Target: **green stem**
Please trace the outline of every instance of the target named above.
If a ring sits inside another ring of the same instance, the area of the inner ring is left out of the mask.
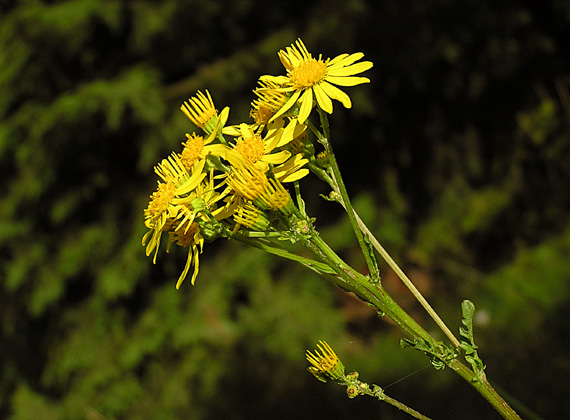
[[[353,229],[372,278],[376,281],[380,280],[378,268],[370,253],[370,250],[366,242],[362,232],[357,223],[352,206],[337,163],[330,140],[330,132],[328,120],[326,113],[317,107],[319,114],[324,137],[320,136],[319,141],[326,150],[329,160],[333,180],[338,188],[338,192],[341,196],[342,204],[345,208],[351,225]]]
[[[418,419],[425,420],[430,420],[430,418],[422,414],[402,403],[386,395],[385,394],[381,401],[384,401],[403,411],[413,417]]]
[[[233,239],[280,257],[295,261],[303,265],[320,274],[333,275],[337,274],[330,266],[325,263],[300,256],[290,252],[282,248],[274,246],[268,241],[259,239],[251,239],[238,233],[237,234],[229,233],[228,236]]]
[[[485,376],[481,378],[477,378],[477,375],[468,367],[455,358],[446,364],[473,386],[505,419],[512,420],[521,420],[520,416],[509,405],[498,393],[487,380]]]
[[[381,256],[423,307],[453,344],[456,348],[460,346],[460,342],[454,335],[443,321],[407,276],[381,245],[354,210],[354,215],[357,221],[359,227],[369,240]]]
[[[356,271],[342,260],[322,239],[315,231],[309,240],[304,240],[304,244],[316,254],[318,258],[336,271],[338,277],[342,278],[342,287],[351,291],[364,300],[374,305],[377,309],[385,314],[407,333],[414,338],[419,338],[433,344],[434,348],[441,347],[434,338],[426,331],[392,299],[381,286],[379,282],[371,282],[369,278]]]
[[[383,312],[407,333],[413,337],[430,343],[432,348],[444,351],[439,343],[426,331],[387,294],[379,283],[371,283],[367,277],[357,272],[347,264],[321,239],[316,231],[309,239],[304,241],[305,245],[310,249],[325,263],[336,271],[338,277],[342,277],[345,288],[351,291]],[[445,362],[448,366],[462,377],[476,389],[505,419],[514,420],[521,420],[518,415],[504,400],[489,383],[484,376],[480,378],[468,367],[455,358]]]

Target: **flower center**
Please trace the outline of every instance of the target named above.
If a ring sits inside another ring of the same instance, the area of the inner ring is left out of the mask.
[[[175,234],[176,243],[180,246],[185,247],[192,245],[195,241],[194,236],[199,230],[199,225],[195,222],[190,223],[186,222],[181,225],[176,229]]]
[[[171,202],[174,197],[176,192],[176,188],[173,182],[166,183],[160,183],[156,192],[151,195],[151,201],[146,211],[148,217],[152,219],[157,218],[165,212],[166,212]]]
[[[298,66],[291,70],[289,77],[295,89],[310,87],[320,82],[325,78],[327,71],[327,64],[323,61],[312,58],[308,58],[301,62]]]
[[[262,103],[258,103],[256,107],[251,110],[250,115],[254,120],[256,124],[262,125],[266,125],[273,116],[276,113],[270,109]]]
[[[235,148],[238,153],[253,163],[255,163],[263,157],[264,153],[264,143],[259,135],[251,135],[253,136],[242,137],[238,139]]]
[[[180,160],[181,160],[186,170],[190,170],[195,160],[199,158],[204,146],[204,140],[202,136],[197,135],[193,133],[192,135],[186,134],[188,140],[184,144],[184,148],[180,156]]]

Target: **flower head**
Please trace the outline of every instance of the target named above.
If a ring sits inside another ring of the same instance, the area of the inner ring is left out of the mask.
[[[184,147],[182,151],[178,156],[186,169],[189,169],[196,160],[203,159],[209,155],[218,156],[224,156],[230,148],[223,144],[215,143],[217,144],[211,144],[215,137],[216,130],[211,133],[209,137],[205,139],[201,136],[194,133],[190,134],[186,134],[187,141],[182,143]]]
[[[266,125],[283,105],[284,105],[287,100],[287,96],[286,92],[280,91],[281,86],[270,80],[261,80],[258,82],[260,86],[253,91],[258,98],[252,101],[250,115],[254,120],[255,124],[260,125]]]
[[[239,157],[235,157],[230,157],[232,161],[232,171],[227,179],[228,185],[234,190],[236,194],[245,199],[253,201],[259,198],[266,190],[269,184],[269,180],[263,171],[249,161]],[[228,156],[232,156],[230,153]]]
[[[187,275],[191,266],[194,265],[194,271],[191,280],[193,286],[199,271],[199,253],[201,253],[203,249],[204,239],[201,234],[199,224],[195,222],[190,222],[189,221],[180,224],[174,231],[170,233],[170,239],[169,244],[174,243],[180,246],[188,248],[188,257],[184,268],[176,284],[176,289],[179,289]]]
[[[270,226],[270,222],[266,215],[261,210],[251,203],[247,202],[236,211],[234,215],[234,220],[237,224],[242,225],[249,229],[253,229],[257,231],[264,231]]]
[[[191,98],[180,107],[182,111],[187,117],[192,122],[197,126],[205,131],[209,135],[216,132],[219,127],[223,127],[229,115],[229,107],[224,108],[220,114],[217,112],[212,99],[208,91],[206,89],[206,95],[199,91],[197,92],[196,96]]]
[[[199,255],[202,251],[205,239],[201,227],[201,223],[208,222],[216,223],[218,219],[214,213],[218,212],[217,203],[224,198],[229,191],[228,189],[221,193],[216,191],[215,181],[213,171],[210,171],[208,178],[198,184],[194,190],[183,199],[177,214],[176,218],[171,221],[168,231],[169,235],[169,240],[167,250],[168,252],[172,243],[182,247],[188,247],[188,255],[186,264],[177,282],[176,287],[178,289],[186,277],[191,266],[195,266],[191,281],[194,284],[199,271]],[[226,217],[232,213],[228,212]]]
[[[344,377],[344,366],[330,346],[325,341],[320,341],[317,346],[318,350],[314,350],[314,354],[309,351],[306,352],[306,357],[311,365],[308,369],[316,378],[324,382],[328,379],[333,380],[338,380]]]
[[[277,150],[303,134],[307,127],[298,123],[294,119],[284,127],[285,120],[279,119],[268,125],[266,134],[262,137],[262,131],[263,127],[258,127],[254,125],[242,124],[232,127],[226,127],[223,133],[236,137],[234,148],[242,157],[254,164],[266,172],[270,165],[278,165],[284,163],[292,154],[285,150]]]
[[[283,214],[288,215],[292,213],[294,206],[289,193],[278,180],[271,178],[265,191],[261,194],[256,202],[262,209],[276,210],[281,211]]]
[[[372,62],[366,61],[355,63],[365,55],[361,53],[347,54],[342,54],[331,60],[329,59],[323,60],[321,54],[316,60],[308,50],[299,38],[296,43],[278,53],[279,57],[287,72],[287,76],[264,76],[260,79],[265,82],[271,82],[284,87],[272,90],[283,92],[293,93],[287,101],[271,119],[275,119],[289,111],[294,105],[300,102],[300,107],[298,119],[302,124],[308,117],[313,106],[314,98],[321,109],[330,114],[333,110],[332,99],[339,101],[348,109],[352,106],[349,96],[334,85],[345,86],[352,86],[369,82],[368,78],[354,76],[369,69],[373,66]]]
[[[158,249],[162,232],[165,231],[178,216],[183,209],[184,199],[188,194],[196,188],[205,176],[202,172],[204,161],[196,162],[192,167],[190,172],[186,170],[180,159],[176,154],[172,154],[169,158],[163,160],[155,169],[158,175],[162,178],[163,182],[158,182],[157,190],[150,196],[151,199],[148,206],[144,211],[145,221],[145,226],[150,229],[144,236],[142,242],[143,246],[146,245],[146,254],[150,255],[154,249],[156,251],[152,262],[156,262],[156,256]]]

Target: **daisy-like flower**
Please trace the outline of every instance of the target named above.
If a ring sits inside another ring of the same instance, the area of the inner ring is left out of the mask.
[[[274,150],[288,144],[305,133],[306,125],[298,124],[296,119],[291,120],[287,126],[283,127],[284,119],[278,119],[267,126],[267,133],[264,138],[249,125],[245,124],[235,127],[226,127],[223,132],[229,135],[238,136],[234,149],[225,157],[231,162],[237,156],[252,163],[265,174],[270,168],[275,178],[282,182],[291,182],[300,179],[309,173],[308,169],[302,167],[309,162],[299,154],[292,156],[289,151],[283,150],[273,153]]]
[[[169,245],[175,243],[180,246],[188,248],[188,257],[184,268],[176,284],[176,289],[179,289],[186,277],[192,265],[194,266],[194,271],[191,280],[193,286],[199,271],[199,255],[203,249],[204,239],[201,234],[199,224],[196,222],[187,221],[187,222],[180,224],[177,229],[173,231],[170,235]]]
[[[170,249],[170,245],[173,243],[183,247],[188,247],[188,255],[186,265],[177,282],[176,286],[177,290],[183,282],[187,275],[191,266],[195,266],[190,283],[194,284],[199,271],[199,255],[202,251],[205,240],[200,229],[200,222],[213,219],[220,220],[215,216],[221,214],[216,207],[218,202],[230,191],[227,189],[221,193],[217,192],[214,184],[215,180],[213,169],[209,174],[208,179],[198,184],[194,190],[185,198],[183,203],[178,210],[178,215],[171,223],[168,231],[169,235],[169,241],[167,247],[167,253]],[[225,212],[224,217],[231,215],[231,213]]]
[[[184,147],[181,153],[178,155],[185,168],[189,169],[194,163],[196,161],[200,159],[204,159],[209,155],[224,157],[229,149],[229,147],[223,144],[217,143],[211,143],[215,138],[216,131],[213,131],[208,138],[204,139],[204,137],[194,133],[190,134],[186,134],[187,141],[182,143]]]
[[[270,222],[266,215],[258,208],[250,202],[247,202],[237,210],[233,216],[234,220],[237,224],[242,225],[249,229],[253,229],[257,231],[264,231],[270,226]]]
[[[225,134],[237,137],[234,148],[237,153],[257,166],[266,172],[270,165],[279,165],[286,161],[292,154],[285,150],[275,151],[275,149],[282,147],[301,135],[305,131],[306,126],[298,124],[296,120],[290,121],[288,125],[284,127],[284,120],[280,119],[275,121],[267,127],[267,132],[264,138],[261,134],[262,128],[246,124],[242,124],[232,127],[226,127],[223,131]]]
[[[220,114],[217,112],[212,99],[207,89],[206,91],[206,95],[199,91],[197,93],[195,97],[191,97],[186,103],[185,101],[180,108],[190,121],[203,130],[209,135],[217,132],[218,127],[222,127],[224,126],[229,114],[229,107],[224,108]]]
[[[265,191],[260,196],[258,200],[256,200],[256,204],[259,204],[261,208],[266,208],[272,210],[277,210],[282,212],[283,214],[288,215],[292,213],[294,206],[289,193],[278,180],[273,178],[269,179],[269,183]]]
[[[303,42],[299,38],[296,43],[278,53],[280,60],[287,71],[287,76],[262,76],[261,81],[270,82],[283,86],[275,91],[291,93],[291,97],[271,119],[275,119],[284,114],[300,101],[300,107],[298,119],[302,124],[308,117],[313,106],[313,98],[317,102],[320,108],[330,114],[333,110],[332,99],[339,101],[348,109],[352,106],[349,96],[334,85],[343,86],[352,86],[370,82],[368,78],[354,76],[371,68],[373,64],[369,61],[355,63],[365,55],[361,53],[342,54],[332,59],[323,60],[320,54],[317,60],[308,51]]]
[[[159,181],[157,190],[150,196],[151,200],[148,206],[144,211],[145,221],[145,226],[150,229],[144,236],[142,240],[142,245],[146,247],[146,254],[149,255],[155,250],[153,261],[155,263],[162,232],[168,229],[168,226],[177,218],[179,213],[183,208],[183,204],[187,195],[196,188],[205,176],[202,172],[205,161],[197,161],[190,172],[186,170],[184,166],[177,155],[173,153],[169,158],[163,160],[154,170],[164,182]]]
[[[269,184],[269,181],[263,170],[256,166],[251,161],[242,158],[238,153],[230,153],[227,155],[232,166],[231,172],[227,179],[228,184],[238,196],[250,201],[253,201],[259,198],[266,190]]]
[[[323,382],[327,382],[327,379],[332,380],[338,380],[344,377],[345,373],[345,369],[344,366],[332,348],[325,341],[320,341],[317,346],[318,350],[314,350],[314,354],[307,350],[306,357],[311,365],[308,369],[316,378]]]
[[[279,90],[282,86],[268,80],[265,81],[259,80],[259,87],[253,91],[258,98],[251,103],[251,110],[250,115],[254,120],[255,124],[262,126],[263,125],[267,125],[271,119],[287,101],[287,94]]]

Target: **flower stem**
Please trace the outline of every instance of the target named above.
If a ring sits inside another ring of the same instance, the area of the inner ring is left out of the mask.
[[[456,359],[452,359],[447,365],[473,386],[506,420],[521,420],[520,416],[515,411],[498,393],[487,380],[485,376],[481,378],[477,378],[475,373],[468,367]]]
[[[425,420],[430,420],[430,418],[422,414],[402,403],[386,395],[385,394],[381,401],[384,401],[403,411],[413,417],[418,419]]]
[[[391,257],[374,236],[355,211],[353,212],[359,227],[368,238],[371,243],[381,256],[423,307],[453,344],[455,347],[459,347],[460,343],[458,339],[454,335],[412,282]]]
[[[336,271],[338,276],[343,278],[342,286],[351,291],[383,312],[407,333],[416,339],[423,340],[431,344],[432,348],[442,352],[444,351],[440,344],[426,331],[387,294],[379,283],[371,283],[369,278],[357,272],[349,266],[321,239],[316,231],[305,244],[324,262]],[[481,378],[462,362],[456,359],[445,360],[448,366],[462,377],[476,389],[506,420],[521,420],[518,415],[504,400],[490,384],[485,377]]]
[[[326,113],[317,107],[319,114],[324,137],[319,137],[319,141],[325,149],[328,155],[333,180],[338,188],[342,205],[345,207],[349,220],[361,249],[372,278],[376,281],[380,281],[380,276],[378,268],[375,261],[372,256],[363,234],[357,223],[351,203],[334,154],[330,140],[330,132],[328,120]]]
[[[316,254],[318,258],[336,271],[338,277],[343,278],[342,287],[354,293],[359,297],[370,303],[380,311],[385,314],[411,336],[432,343],[434,348],[440,347],[439,343],[426,331],[408,314],[400,307],[382,287],[379,282],[371,282],[369,278],[356,271],[340,258],[316,232],[308,240],[304,240],[304,244]]]

